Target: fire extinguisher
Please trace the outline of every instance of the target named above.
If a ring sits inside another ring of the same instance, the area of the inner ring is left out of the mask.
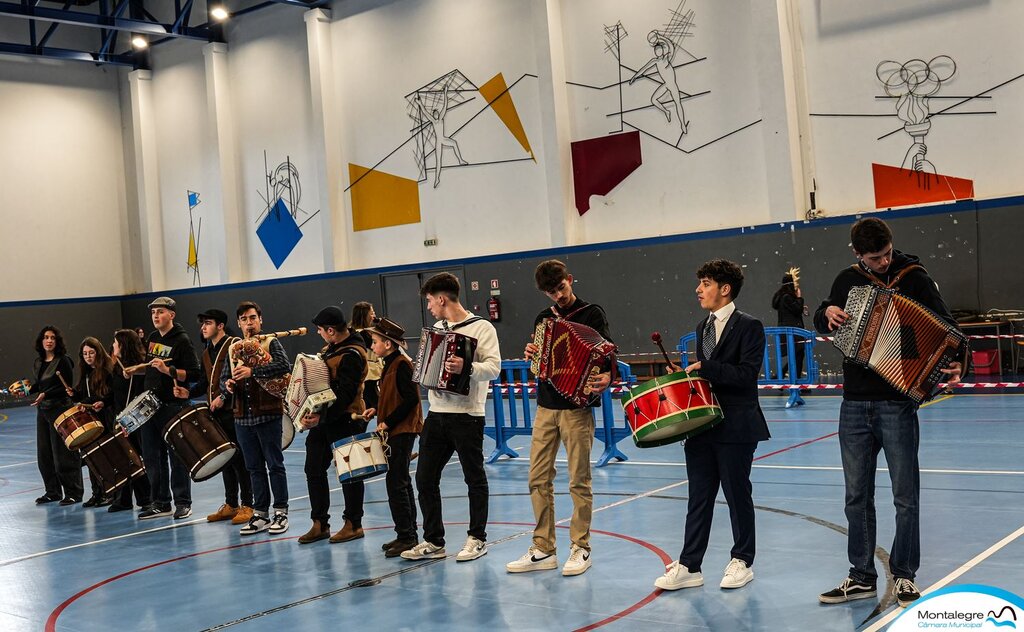
[[[493,295],[487,302],[488,317],[490,321],[495,322],[500,321],[501,315],[501,307],[499,298]]]

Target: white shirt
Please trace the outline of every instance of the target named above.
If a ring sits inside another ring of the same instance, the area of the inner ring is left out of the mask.
[[[734,302],[730,301],[730,302],[718,310],[710,314],[715,319],[714,322],[716,337],[716,346],[720,341],[724,330],[728,320],[736,309]]]
[[[455,413],[464,413],[476,416],[484,416],[487,397],[489,392],[489,382],[499,376],[501,368],[501,358],[498,339],[494,326],[485,319],[458,328],[457,332],[476,339],[477,345],[472,364],[472,373],[470,377],[470,393],[466,396],[446,391],[428,389],[429,410],[434,412]],[[442,321],[437,321],[433,327],[442,329]],[[449,322],[450,329],[459,323]],[[463,321],[475,316],[469,313]]]

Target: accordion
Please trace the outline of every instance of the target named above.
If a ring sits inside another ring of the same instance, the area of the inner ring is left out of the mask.
[[[255,368],[269,364],[272,359],[269,350],[270,341],[275,338],[267,337],[262,340],[255,338],[249,338],[238,340],[230,345],[230,357],[233,364],[240,363],[250,368]],[[284,398],[289,382],[289,374],[272,378],[262,378],[254,377],[257,383],[269,394],[277,398]]]
[[[590,399],[589,378],[593,375],[599,373],[606,360],[614,355],[617,349],[616,345],[606,340],[594,329],[584,325],[562,319],[543,319],[535,329],[533,342],[540,349],[532,358],[531,370],[538,379],[549,381],[555,390],[577,406],[585,406]]]
[[[968,340],[959,330],[942,320],[927,308],[893,290],[874,286],[858,286],[850,290],[845,309],[850,317],[835,333],[833,344],[853,363],[870,368],[902,394],[919,404],[933,396],[937,385],[945,375],[940,370],[947,368],[965,353]]]
[[[434,328],[423,328],[413,370],[413,381],[429,389],[447,391],[468,396],[470,388],[470,375],[469,371],[477,345],[477,339],[450,330]],[[451,373],[444,368],[446,360],[453,357],[461,357],[464,362],[463,373]]]
[[[299,424],[300,420],[307,414],[318,412],[334,403],[336,396],[330,386],[330,375],[328,366],[319,356],[299,353],[296,357],[285,397],[286,412],[288,416],[300,431],[305,430]]]

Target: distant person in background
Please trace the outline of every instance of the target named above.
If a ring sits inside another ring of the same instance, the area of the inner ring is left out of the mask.
[[[47,325],[39,333],[35,342],[38,359],[35,364],[36,373],[35,380],[27,393],[36,396],[32,404],[37,407],[37,464],[44,483],[45,493],[34,502],[41,504],[58,501],[65,506],[81,502],[84,492],[81,468],[81,458],[78,452],[69,450],[53,425],[57,418],[73,404],[60,378],[69,382],[73,377],[74,362],[66,355],[66,348],[60,329]]]
[[[799,285],[799,268],[792,268],[783,276],[782,284],[773,297],[772,302],[772,308],[778,312],[778,327],[788,327],[805,328],[803,317],[805,309],[805,305]],[[799,341],[795,341],[795,353],[789,354],[787,337],[780,337],[781,354],[783,358],[783,364],[780,371],[780,377],[786,377],[789,367],[795,367],[795,375],[798,380],[802,375],[805,357],[805,345]]]
[[[142,343],[144,346],[147,339],[144,328],[142,327],[137,327],[133,330],[138,336],[141,344]]]
[[[383,367],[382,359],[371,350],[373,342],[371,335],[368,329],[374,325],[377,319],[372,303],[362,301],[354,304],[350,325],[353,330],[360,334],[368,351],[367,358],[367,376],[364,382],[363,398],[367,408],[376,408],[378,404],[378,383],[381,378]]]

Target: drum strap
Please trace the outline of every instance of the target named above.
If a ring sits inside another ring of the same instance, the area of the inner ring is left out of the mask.
[[[442,321],[442,327],[446,330],[454,331],[461,328],[478,321],[483,320],[483,318],[478,316],[474,316],[451,327],[446,320]]]

